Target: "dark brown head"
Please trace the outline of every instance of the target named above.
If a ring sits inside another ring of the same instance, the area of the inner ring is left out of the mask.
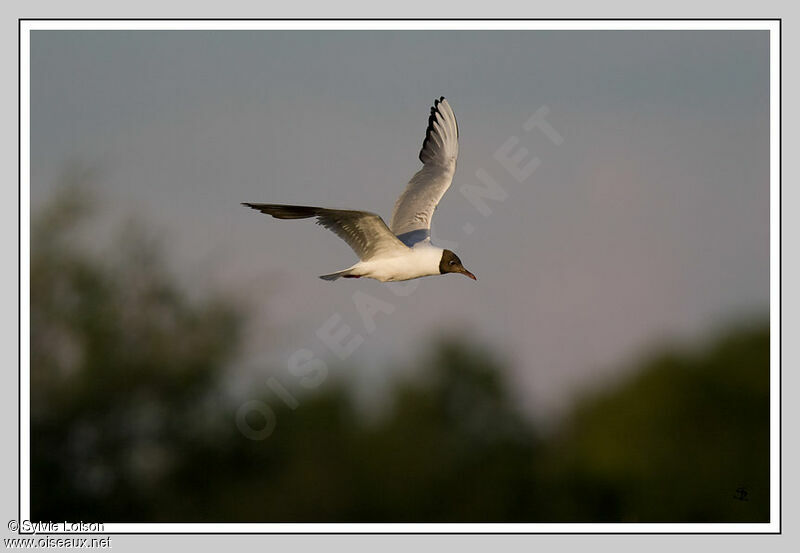
[[[452,273],[460,273],[474,280],[478,279],[462,265],[461,261],[455,253],[449,250],[445,249],[442,254],[439,266],[440,272],[441,274]]]

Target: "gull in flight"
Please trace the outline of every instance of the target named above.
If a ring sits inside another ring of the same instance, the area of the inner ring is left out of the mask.
[[[460,273],[476,281],[475,276],[463,266],[455,252],[432,245],[430,239],[431,218],[439,202],[451,184],[454,175],[458,153],[458,128],[454,112],[445,98],[440,96],[431,109],[425,138],[419,156],[423,166],[412,178],[395,204],[390,227],[377,214],[365,211],[345,210],[293,205],[250,203],[242,204],[279,219],[295,219],[316,218],[317,223],[332,231],[347,243],[359,257],[359,262],[344,270],[320,276],[324,280],[332,281],[341,278],[372,278],[382,282],[408,280],[427,276],[451,273]]]

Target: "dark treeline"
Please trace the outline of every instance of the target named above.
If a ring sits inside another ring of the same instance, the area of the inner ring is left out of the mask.
[[[34,217],[32,227],[31,288],[31,502],[34,520],[221,522],[326,521],[735,522],[769,520],[769,327],[765,322],[735,327],[703,348],[690,351],[665,351],[646,360],[615,386],[585,397],[553,435],[541,436],[510,399],[504,376],[508,370],[490,351],[452,339],[434,343],[415,372],[428,375],[423,381],[402,381],[393,388],[389,412],[366,422],[347,391],[335,382],[304,398],[294,412],[272,401],[279,423],[267,440],[245,439],[234,422],[238,403],[224,396],[225,367],[235,355],[245,319],[237,307],[222,299],[190,300],[162,265],[155,244],[136,237],[115,242],[112,254],[99,257],[78,246],[74,233],[92,209],[79,188],[70,187]]]

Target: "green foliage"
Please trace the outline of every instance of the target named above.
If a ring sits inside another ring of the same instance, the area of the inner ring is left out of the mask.
[[[31,263],[31,495],[34,516],[41,519],[104,520],[147,519],[158,487],[196,433],[204,431],[197,416],[203,405],[213,400],[221,368],[235,349],[240,317],[231,306],[215,298],[198,305],[192,304],[166,273],[152,244],[129,232],[125,239],[115,244],[115,264],[109,265],[76,246],[73,234],[91,208],[91,196],[78,185],[67,186],[33,221]]]
[[[696,354],[665,353],[646,363],[623,385],[583,401],[550,449],[546,465],[547,480],[565,484],[567,489],[552,494],[561,499],[548,518],[573,521],[724,522],[765,521],[769,519],[769,330],[760,325],[730,332],[706,350]]]
[[[386,414],[368,424],[339,385],[330,385],[303,399],[296,411],[271,403],[279,423],[270,438],[253,442],[239,432],[234,422],[237,404],[222,397],[225,367],[235,354],[244,314],[220,298],[192,302],[165,270],[156,246],[137,231],[114,243],[112,255],[96,256],[79,247],[74,233],[92,209],[91,197],[70,185],[33,220],[31,271],[31,476],[33,518],[43,520],[268,522],[272,521],[763,521],[768,519],[769,331],[766,326],[734,330],[699,354],[668,352],[643,364],[626,382],[582,401],[558,433],[544,440],[513,406],[504,380],[505,364],[481,348],[453,338],[436,344],[417,369],[422,378],[396,384]]]

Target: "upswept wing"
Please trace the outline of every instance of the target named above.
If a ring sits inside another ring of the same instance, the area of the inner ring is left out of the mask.
[[[419,157],[423,164],[423,168],[413,176],[405,190],[396,202],[391,222],[391,231],[408,246],[430,239],[430,226],[432,217],[437,205],[451,184],[455,170],[458,153],[458,127],[454,112],[445,98],[441,97],[432,106],[425,138]]]
[[[403,252],[409,250],[388,228],[379,215],[363,211],[329,209],[316,207],[273,204],[243,203],[243,205],[255,209],[279,219],[302,219],[316,217],[317,223],[332,231],[346,242],[362,261],[385,255]]]

